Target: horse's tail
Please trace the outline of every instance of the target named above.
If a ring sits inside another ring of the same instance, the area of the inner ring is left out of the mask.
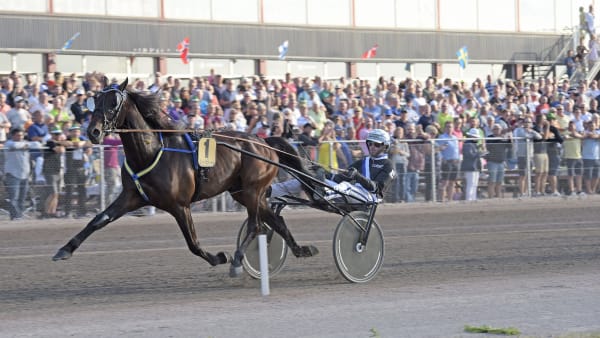
[[[302,174],[294,175],[303,182],[314,188],[315,186],[313,180],[305,178],[306,176],[315,177],[316,175],[312,170],[307,167],[295,148],[284,138],[280,137],[267,137],[265,140],[269,146],[277,150],[277,153],[279,157],[279,162],[284,165],[296,170]]]

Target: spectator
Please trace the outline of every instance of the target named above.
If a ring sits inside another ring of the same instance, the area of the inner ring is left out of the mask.
[[[38,142],[43,145],[50,137],[48,126],[45,123],[42,111],[37,110],[33,112],[32,117],[32,123],[27,130],[27,136],[28,140]],[[43,162],[43,157],[41,151],[32,149],[30,152],[30,157],[32,162],[35,163],[34,168],[34,181],[38,184],[44,184],[45,179],[42,174]]]
[[[298,140],[300,143],[299,147],[299,151],[300,155],[310,161],[315,159],[315,150],[319,143],[318,138],[314,137],[313,134],[314,126],[310,123],[306,123],[303,127],[302,133],[298,136]]]
[[[585,37],[585,34],[588,33],[585,10],[583,6],[580,6],[579,9],[579,33],[581,37]]]
[[[76,101],[70,105],[70,109],[73,116],[74,117],[74,121],[81,125],[89,123],[89,118],[91,117],[91,113],[87,107],[85,102],[86,96],[84,90],[80,88],[75,91],[76,95]]]
[[[12,108],[7,102],[6,100],[7,98],[6,94],[0,92],[0,113],[7,114]]]
[[[409,146],[404,137],[404,129],[400,128],[394,129],[389,153],[391,156],[391,160],[395,167],[396,175],[393,181],[393,185],[391,202],[396,203],[406,201],[405,194],[405,183],[407,168],[409,162],[410,152]]]
[[[104,172],[106,183],[106,198],[109,203],[112,203],[120,193],[119,188],[121,184],[121,164],[119,158],[120,147],[122,144],[121,140],[118,134],[110,133],[103,138],[104,152]]]
[[[570,196],[585,196],[585,192],[583,192],[582,187],[583,163],[581,146],[583,135],[576,130],[575,124],[572,120],[568,125],[564,138],[564,157],[566,161],[567,168],[568,184],[569,192]]]
[[[517,126],[514,131],[514,137],[516,141],[518,171],[519,173],[519,197],[523,196],[528,192],[526,179],[530,169],[532,168],[530,160],[533,158],[533,146],[532,141],[536,139],[538,140],[543,137],[540,133],[533,129],[531,117],[527,116],[521,121],[521,125]]]
[[[434,178],[437,185],[441,180],[441,167],[442,159],[440,149],[431,140],[436,140],[439,134],[439,130],[435,124],[431,124],[426,128],[424,133],[422,133],[420,137],[424,140],[422,149],[425,157],[424,176],[425,174],[425,201],[432,201],[439,200],[436,196],[436,190],[434,186]]]
[[[322,130],[324,130],[325,124],[331,120],[328,120],[326,115],[324,106],[321,104],[316,103],[318,102],[313,101],[312,109],[310,109],[308,114],[314,122],[315,126],[315,136],[319,137]]]
[[[591,35],[588,43],[589,47],[589,53],[587,57],[588,65],[588,69],[592,70],[592,68],[598,60],[600,56],[599,57],[600,49],[600,45],[595,34]]]
[[[505,166],[512,149],[512,133],[509,131],[505,133],[503,129],[500,125],[492,125],[492,134],[488,135],[490,139],[486,140],[486,148],[489,153],[486,155],[488,174],[488,198],[497,198],[501,196],[502,187],[504,183]]]
[[[550,125],[547,120],[545,115],[541,114],[536,116],[536,122],[533,129],[541,135],[541,137],[534,140],[533,146],[534,150],[535,176],[535,191],[534,196],[545,196],[545,188],[549,167],[549,162],[547,150],[548,140],[550,136]]]
[[[445,127],[448,121],[451,125],[453,120],[453,116],[448,109],[448,105],[447,101],[443,100],[441,103],[440,107],[440,111],[437,115],[436,117],[436,121],[439,125],[442,128],[446,128]]]
[[[567,69],[567,75],[569,79],[573,76],[577,67],[577,65],[575,61],[575,57],[574,52],[571,48],[568,52],[567,56],[564,63]]]
[[[357,139],[360,140],[366,140],[366,139],[368,135],[373,129],[373,119],[367,117],[363,119],[364,121],[364,125],[361,129],[357,129]],[[367,148],[366,143],[361,143],[361,147],[363,151],[364,155],[368,153],[368,149]]]
[[[600,133],[597,128],[595,120],[591,120],[591,121],[584,123],[585,131],[583,132],[582,149],[582,155],[584,171],[583,177],[585,188],[585,192],[588,194],[595,194],[597,190],[598,180],[600,176]]]
[[[16,128],[25,130],[31,123],[31,116],[29,112],[25,108],[26,101],[23,97],[19,96],[14,98],[15,103],[14,104],[14,108],[9,111],[6,115],[12,127],[12,128]]]
[[[50,102],[51,100],[49,96],[46,92],[42,91],[40,91],[37,97],[37,102],[34,103],[30,101],[32,103],[30,106],[30,112],[36,111],[37,110],[41,110],[43,113],[44,117],[45,117],[49,114],[53,107],[53,104]]]
[[[586,12],[585,17],[587,31],[590,36],[595,35],[595,16],[593,10],[593,6],[591,3],[588,8],[588,12]]]
[[[238,131],[243,132],[247,131],[247,126],[245,117],[244,117],[238,109],[240,107],[238,107],[234,104],[230,109],[229,119],[229,123],[227,124],[227,128],[229,129]]]
[[[63,161],[62,159],[65,153],[65,148],[64,144],[65,138],[60,128],[57,127],[51,131],[51,139],[47,140],[46,145],[46,149],[43,154],[43,167],[42,172],[44,176],[46,183],[42,200],[44,204],[42,209],[41,218],[54,218],[58,217],[57,211],[59,200],[59,194],[63,181]]]
[[[409,203],[415,201],[418,188],[420,174],[425,168],[425,162],[424,145],[418,140],[420,135],[417,131],[417,125],[411,123],[406,126],[406,140],[415,141],[407,143],[409,154],[405,156],[407,161],[404,178],[404,186],[403,184],[404,192],[403,199]],[[398,128],[395,130],[402,130],[402,128]]]
[[[72,118],[65,108],[64,104],[65,100],[64,96],[56,96],[53,100],[53,109],[50,111],[49,115],[53,117],[56,124],[62,127],[62,125],[73,120]]]
[[[87,198],[86,185],[87,177],[86,170],[89,165],[89,156],[92,152],[91,143],[81,135],[80,125],[74,124],[69,130],[68,142],[66,145],[66,170],[64,179],[65,183],[65,213],[64,217],[71,217],[73,192],[76,189],[77,197],[77,207],[75,217],[86,217],[86,202]]]
[[[469,201],[473,201],[477,200],[477,189],[479,180],[479,176],[481,168],[481,157],[483,154],[479,151],[477,143],[480,136],[480,131],[476,128],[472,128],[466,133],[467,139],[463,144],[463,149],[462,153],[463,157],[461,164],[461,170],[464,174],[465,182],[465,200]]]
[[[187,129],[200,130],[204,129],[204,119],[201,118],[195,110],[197,110],[197,108],[193,108],[193,110],[184,118],[185,125]]]
[[[318,139],[319,140],[318,153],[318,163],[325,168],[330,171],[335,171],[339,168],[337,154],[340,148],[340,144],[336,140],[333,122],[327,121],[324,125],[323,130],[322,130]]]
[[[183,119],[185,115],[185,113],[182,108],[182,102],[181,98],[175,96],[172,100],[173,105],[168,108],[168,113],[171,119],[175,121],[179,121]]]
[[[6,142],[4,147],[6,150],[4,166],[4,182],[10,202],[10,206],[9,211],[11,220],[22,220],[25,208],[25,202],[29,189],[29,177],[31,169],[29,149],[40,149],[41,145],[37,142],[24,141],[25,130],[19,126],[11,130],[11,138]]]
[[[578,64],[577,65],[578,69],[580,69],[585,72],[587,67],[587,65],[586,61],[588,57],[590,50],[585,46],[583,37],[580,37],[578,46],[576,48],[576,56],[575,60],[576,60]],[[590,36],[590,40],[591,42],[591,38]]]
[[[460,155],[459,148],[459,141],[457,137],[452,134],[453,127],[453,123],[446,123],[443,134],[440,135],[435,145],[440,148],[442,157],[442,164],[441,168],[442,174],[442,180],[439,186],[440,196],[441,201],[444,202],[452,199],[454,188],[458,175],[460,167],[459,166]]]
[[[8,118],[4,112],[0,111],[0,149],[7,140],[7,135],[11,127],[11,124]]]
[[[549,113],[547,117],[549,128],[547,148],[548,162],[548,180],[550,191],[553,196],[559,196],[561,195],[558,189],[558,180],[557,176],[561,160],[563,138],[558,128],[558,122],[554,113]]]
[[[432,114],[431,115],[432,110],[431,106],[427,104],[419,106],[420,117],[417,123],[421,125],[422,129],[424,130],[435,121],[435,120]]]

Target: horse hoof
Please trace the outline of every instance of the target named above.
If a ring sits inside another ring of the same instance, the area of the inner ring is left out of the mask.
[[[304,250],[307,251],[307,257],[316,256],[319,252],[319,251],[316,246],[310,245],[309,245],[304,247]]]
[[[243,265],[235,266],[232,264],[230,267],[230,277],[235,278],[235,277],[239,277],[242,274],[243,270]]]
[[[64,249],[60,249],[54,256],[52,259],[54,261],[64,260],[69,259],[72,255],[72,253]]]
[[[320,252],[319,251],[316,247],[312,245],[307,245],[309,246],[302,246],[297,248],[297,250],[294,250],[294,255],[299,258],[302,257],[311,257],[316,255]]]
[[[217,254],[218,264],[223,264],[228,263],[232,261],[231,255],[225,252],[220,252]]]

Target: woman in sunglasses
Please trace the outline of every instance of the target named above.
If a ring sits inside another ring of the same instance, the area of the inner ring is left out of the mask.
[[[335,192],[338,192],[352,198],[351,202],[370,202],[382,199],[389,184],[395,176],[394,165],[388,158],[387,152],[390,146],[391,140],[389,133],[380,129],[375,129],[370,131],[366,139],[368,151],[368,155],[363,158],[352,163],[344,173],[334,174],[325,174],[325,181],[331,188],[331,194],[326,193],[324,197],[329,200],[340,198],[341,201],[349,201]],[[302,190],[302,185],[298,180],[293,179],[284,182],[273,184],[268,194],[271,197],[280,197],[286,195],[294,195],[299,194]],[[315,199],[322,198],[318,194]]]

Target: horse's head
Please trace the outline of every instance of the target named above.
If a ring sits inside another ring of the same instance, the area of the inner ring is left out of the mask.
[[[128,83],[127,77],[118,87],[108,87],[103,90],[94,97],[88,99],[87,106],[92,112],[90,123],[87,130],[87,135],[91,142],[95,144],[100,144],[106,132],[113,130],[123,124],[125,117],[121,112],[127,98],[126,88]]]

